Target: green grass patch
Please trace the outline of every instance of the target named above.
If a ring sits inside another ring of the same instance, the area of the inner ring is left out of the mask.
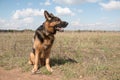
[[[56,39],[53,45],[53,47],[51,53],[51,65],[54,71],[53,73],[48,72],[46,68],[44,67],[40,68],[40,73],[46,75],[50,75],[59,76],[60,80],[78,80],[83,79],[83,80],[87,79],[94,80],[119,80],[120,78],[120,53],[120,32],[74,32],[65,32],[63,33],[58,33],[55,35]],[[7,32],[9,33],[0,33],[0,67],[2,67],[8,70],[16,68],[20,68],[24,71],[23,72],[29,71],[29,73],[32,69],[32,66],[27,64],[28,63],[29,53],[31,52],[32,48],[32,44],[33,32],[21,32],[23,33],[17,32],[11,33]]]

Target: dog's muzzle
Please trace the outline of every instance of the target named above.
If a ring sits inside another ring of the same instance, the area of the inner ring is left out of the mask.
[[[67,27],[68,23],[69,22],[64,21],[62,22],[62,26],[63,28]]]
[[[56,30],[62,32],[65,30],[63,28],[67,27],[68,23],[69,22],[63,21],[61,23],[56,26]]]

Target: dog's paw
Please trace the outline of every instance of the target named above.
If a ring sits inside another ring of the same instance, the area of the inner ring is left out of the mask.
[[[32,69],[31,73],[34,74],[36,74],[37,70],[33,69]]]
[[[47,70],[50,72],[53,72],[53,69],[51,68]]]

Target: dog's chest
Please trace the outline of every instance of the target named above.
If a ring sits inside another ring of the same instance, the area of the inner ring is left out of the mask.
[[[43,43],[43,48],[45,49],[49,49],[47,48],[51,47],[54,41],[54,37],[50,37],[52,36],[48,37],[45,37]]]

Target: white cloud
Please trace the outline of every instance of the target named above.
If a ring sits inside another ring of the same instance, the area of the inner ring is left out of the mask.
[[[5,20],[0,18],[0,23],[5,23]]]
[[[47,6],[51,5],[50,0],[46,0],[46,2],[44,4]]]
[[[78,20],[74,21],[73,20],[70,24],[70,27],[67,29],[74,30],[102,30],[111,31],[115,30],[116,31],[120,31],[120,23],[105,23],[101,22],[91,23],[82,23]]]
[[[120,1],[114,1],[112,0],[108,3],[101,3],[98,5],[102,6],[103,9],[108,10],[120,10]]]
[[[101,1],[102,0],[86,0],[84,1],[93,3]]]
[[[41,10],[37,9],[27,8],[28,9],[16,10],[12,17],[14,19],[19,19],[28,17],[37,16],[42,16],[44,11],[42,8]]]
[[[50,6],[51,5],[50,0],[46,0],[45,2],[40,2],[39,4],[42,6]]]
[[[17,27],[17,26],[16,24],[15,26],[16,22],[9,21],[2,19],[0,19],[0,29],[16,29]]]
[[[71,22],[71,26],[80,26],[81,25],[80,20],[76,20]]]
[[[0,28],[3,28],[6,23],[6,21],[5,20],[0,18]]]
[[[55,8],[57,16],[58,15],[72,15],[73,17],[74,13],[67,7],[63,8],[59,6],[56,6]]]
[[[17,10],[13,13],[12,18],[7,20],[1,19],[0,20],[0,28],[3,29],[21,29],[24,28],[22,29],[33,27],[31,26],[36,24],[33,23],[34,21],[35,16],[43,16],[43,14],[44,10],[42,8],[41,10],[37,9],[27,8],[28,9]]]
[[[114,29],[115,31],[120,31],[120,23],[106,23],[107,22],[103,23],[103,22],[96,22],[96,23],[81,23],[81,21],[79,19],[74,21],[74,20],[69,23],[69,27],[67,27],[68,30],[107,30],[107,31],[113,31]],[[31,17],[28,17],[23,19],[18,19],[17,21],[16,19],[6,20],[5,19],[2,19],[0,18],[0,29],[26,29],[27,28],[27,29],[35,29],[36,27],[39,26],[39,22],[37,26],[36,25],[37,23],[34,22],[34,18]],[[36,27],[33,28],[33,26],[36,26]],[[35,24],[34,24],[35,23]]]
[[[20,29],[24,28],[24,29],[28,27],[32,27],[29,25],[33,25],[34,19],[31,17],[26,17],[26,18],[18,20],[14,19],[7,20],[3,19],[0,19],[0,29]]]
[[[35,20],[31,17],[27,17],[21,20],[24,22],[27,23],[31,23]]]
[[[66,4],[71,5],[84,3],[86,2],[93,3],[101,1],[102,0],[52,0],[55,2],[61,4]]]
[[[73,11],[77,13],[77,14],[85,12],[83,10],[83,9],[78,8],[80,9],[74,8]]]

